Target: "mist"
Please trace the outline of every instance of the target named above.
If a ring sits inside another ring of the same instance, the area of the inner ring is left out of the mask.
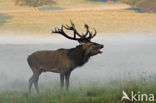
[[[100,54],[90,58],[87,64],[81,67],[75,69],[71,74],[70,84],[71,86],[84,85],[90,83],[104,83],[107,81],[121,79],[136,79],[141,77],[139,76],[149,77],[147,76],[155,75],[156,71],[155,66],[156,68],[156,35],[121,35],[119,36],[112,36],[98,37],[92,40],[93,41],[99,43],[104,44],[103,54]],[[0,85],[1,89],[8,88],[5,86],[15,86],[11,88],[27,88],[29,78],[32,76],[32,72],[30,68],[27,63],[27,57],[32,53],[39,50],[55,50],[61,48],[72,48],[78,45],[78,42],[69,40],[62,38],[49,36],[51,37],[29,37],[1,36],[0,39]],[[46,72],[41,74],[39,81],[39,86],[42,85],[50,84],[50,87],[54,87],[59,84],[59,74],[51,72]],[[18,83],[21,82],[22,84]]]

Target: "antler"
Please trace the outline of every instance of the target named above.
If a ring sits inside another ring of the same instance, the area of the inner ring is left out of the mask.
[[[86,39],[90,40],[94,37],[95,37],[96,33],[97,33],[95,29],[96,28],[93,28],[95,31],[94,35],[93,33],[89,31],[89,27],[86,23],[85,25],[86,31],[87,29],[85,36],[83,33],[83,35]],[[89,36],[86,38],[86,37],[89,33]]]
[[[76,34],[80,37],[83,38],[83,35],[80,35],[77,31],[75,27],[75,24],[71,21],[73,20],[70,20],[71,24],[71,26],[66,25],[66,26],[63,27],[66,28],[68,30],[73,30],[74,32],[74,37]]]
[[[76,38],[76,34],[74,32],[74,37],[71,37],[66,34],[63,29],[65,26],[63,25],[62,24],[61,29],[57,28],[54,28],[56,29],[51,32],[54,33],[58,33],[64,36],[69,39],[74,40],[78,40],[78,41],[82,39],[80,38]]]
[[[95,38],[96,33],[97,33],[95,29],[93,28],[95,31],[94,35],[93,33],[89,31],[89,26],[86,24],[85,23],[86,32],[84,35],[82,32],[82,35],[78,33],[73,22],[70,20],[71,24],[71,26],[65,25],[67,26],[62,25],[60,29],[58,28],[54,28],[56,29],[51,32],[54,33],[58,33],[64,36],[69,39],[74,40],[76,40],[80,42],[81,41],[90,41],[94,36]],[[68,30],[72,30],[74,32],[74,36],[72,37],[66,34],[63,29],[64,29],[64,28]],[[79,38],[77,38],[78,35]],[[89,33],[89,37],[88,35]]]

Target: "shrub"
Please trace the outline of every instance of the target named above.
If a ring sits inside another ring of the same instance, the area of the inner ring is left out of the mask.
[[[137,2],[142,0],[119,0],[119,2],[121,2],[131,5],[135,5],[136,3]]]
[[[33,7],[37,7],[45,5],[51,5],[56,2],[52,1],[54,0],[16,0],[15,5],[26,6]]]
[[[143,0],[140,2],[136,3],[136,5],[135,6],[140,9],[144,12],[156,12],[156,0],[149,0],[151,1],[147,0]]]

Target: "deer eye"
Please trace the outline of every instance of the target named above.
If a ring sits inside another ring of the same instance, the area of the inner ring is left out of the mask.
[[[94,42],[94,44],[91,45],[95,47],[97,46]]]

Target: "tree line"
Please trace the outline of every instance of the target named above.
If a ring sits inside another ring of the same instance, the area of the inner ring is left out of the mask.
[[[15,3],[15,5],[24,6],[26,6],[33,7],[35,11],[37,11],[39,6],[48,5],[52,6],[50,5],[55,4],[55,1],[53,0],[16,0]]]
[[[156,0],[119,0],[119,2],[122,2],[133,6],[139,9],[143,12],[156,12]]]
[[[120,2],[128,4],[135,7],[139,9],[143,12],[156,12],[156,0],[90,0],[93,1],[102,1],[106,2],[109,1],[116,2]],[[15,5],[26,6],[33,7],[35,12],[36,11],[37,11],[39,6],[48,5],[52,6],[50,5],[57,3],[53,0],[16,0]]]

